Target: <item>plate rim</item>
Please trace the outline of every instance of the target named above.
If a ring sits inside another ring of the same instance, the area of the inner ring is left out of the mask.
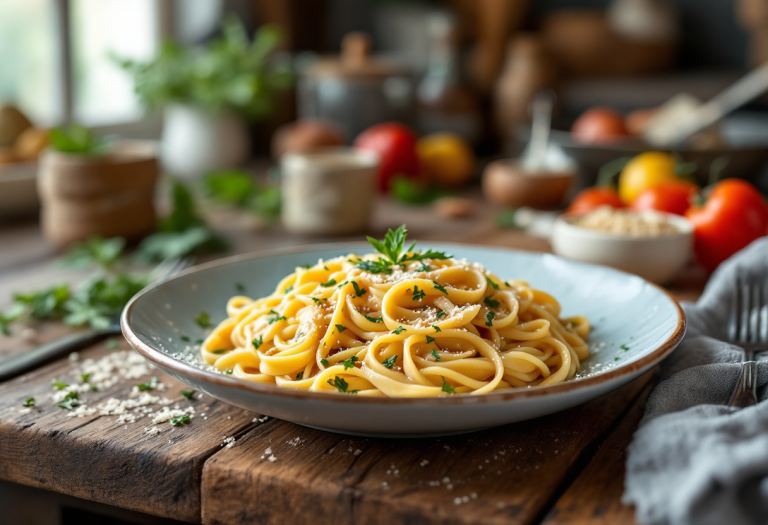
[[[588,377],[568,380],[558,384],[477,395],[467,394],[432,397],[381,397],[353,396],[280,387],[270,384],[246,381],[202,369],[176,359],[141,340],[131,327],[129,317],[137,302],[145,295],[164,284],[173,280],[208,269],[249,260],[296,253],[334,250],[367,244],[361,241],[337,242],[277,247],[228,256],[191,267],[169,278],[159,280],[145,287],[130,300],[121,314],[120,324],[123,335],[138,353],[155,365],[172,370],[182,376],[192,376],[197,381],[263,395],[276,395],[283,398],[354,403],[397,405],[401,404],[456,405],[502,402],[533,397],[551,396],[595,386],[644,372],[659,363],[677,347],[686,333],[687,321],[685,313],[678,300],[667,290],[634,274],[608,267],[566,259],[547,252],[538,252],[472,243],[429,241],[416,241],[424,246],[430,244],[463,248],[478,248],[501,252],[548,256],[573,264],[605,269],[639,279],[658,290],[670,300],[677,310],[678,318],[674,332],[654,350],[636,361],[623,364],[607,372]]]

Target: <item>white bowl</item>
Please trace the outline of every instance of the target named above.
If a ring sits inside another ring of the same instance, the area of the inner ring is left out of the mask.
[[[556,254],[571,259],[608,266],[636,274],[648,280],[661,284],[669,282],[690,261],[693,244],[693,225],[681,216],[664,213],[665,219],[677,229],[678,233],[659,236],[635,236],[614,234],[580,227],[573,224],[574,216],[561,215],[555,222],[552,238],[553,249]]]

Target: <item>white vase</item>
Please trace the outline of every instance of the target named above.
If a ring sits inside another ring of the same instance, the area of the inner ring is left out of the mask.
[[[198,178],[211,170],[239,166],[247,160],[250,150],[248,130],[243,119],[238,115],[231,113],[220,113],[212,114],[190,106],[173,103],[165,108],[161,147],[161,159],[164,171],[171,175],[191,179]]]

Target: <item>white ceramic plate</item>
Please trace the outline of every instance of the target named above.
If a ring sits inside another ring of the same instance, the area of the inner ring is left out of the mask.
[[[205,310],[214,323],[224,320],[226,300],[237,293],[237,285],[242,282],[252,298],[270,294],[280,279],[297,266],[351,253],[368,253],[371,247],[361,242],[283,249],[228,258],[192,268],[171,279],[150,286],[135,296],[125,309],[121,319],[123,331],[130,344],[150,362],[187,385],[233,405],[303,425],[349,434],[398,436],[429,435],[467,432],[533,418],[571,408],[622,386],[654,366],[677,346],[685,333],[684,311],[666,291],[638,277],[604,267],[569,261],[550,255],[472,246],[420,243],[423,248],[430,247],[482,264],[501,278],[526,280],[560,300],[564,315],[586,314],[595,327],[589,339],[592,354],[583,364],[582,371],[572,380],[553,386],[527,388],[480,396],[463,395],[417,399],[376,398],[301,391],[239,380],[209,369],[201,360],[195,341],[206,335],[192,320]]]

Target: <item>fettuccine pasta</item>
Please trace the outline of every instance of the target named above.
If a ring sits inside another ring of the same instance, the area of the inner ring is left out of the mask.
[[[216,326],[200,347],[203,359],[215,368],[243,380],[273,384],[287,388],[374,396],[421,397],[461,394],[478,395],[505,389],[557,384],[573,377],[589,353],[585,340],[591,327],[585,317],[560,318],[560,305],[552,296],[521,281],[504,281],[477,264],[455,259],[439,252],[414,252],[413,246],[388,260],[379,254],[343,256],[298,269],[280,281],[272,295],[255,300],[240,294],[227,302],[227,318]],[[389,234],[406,236],[404,227]]]

